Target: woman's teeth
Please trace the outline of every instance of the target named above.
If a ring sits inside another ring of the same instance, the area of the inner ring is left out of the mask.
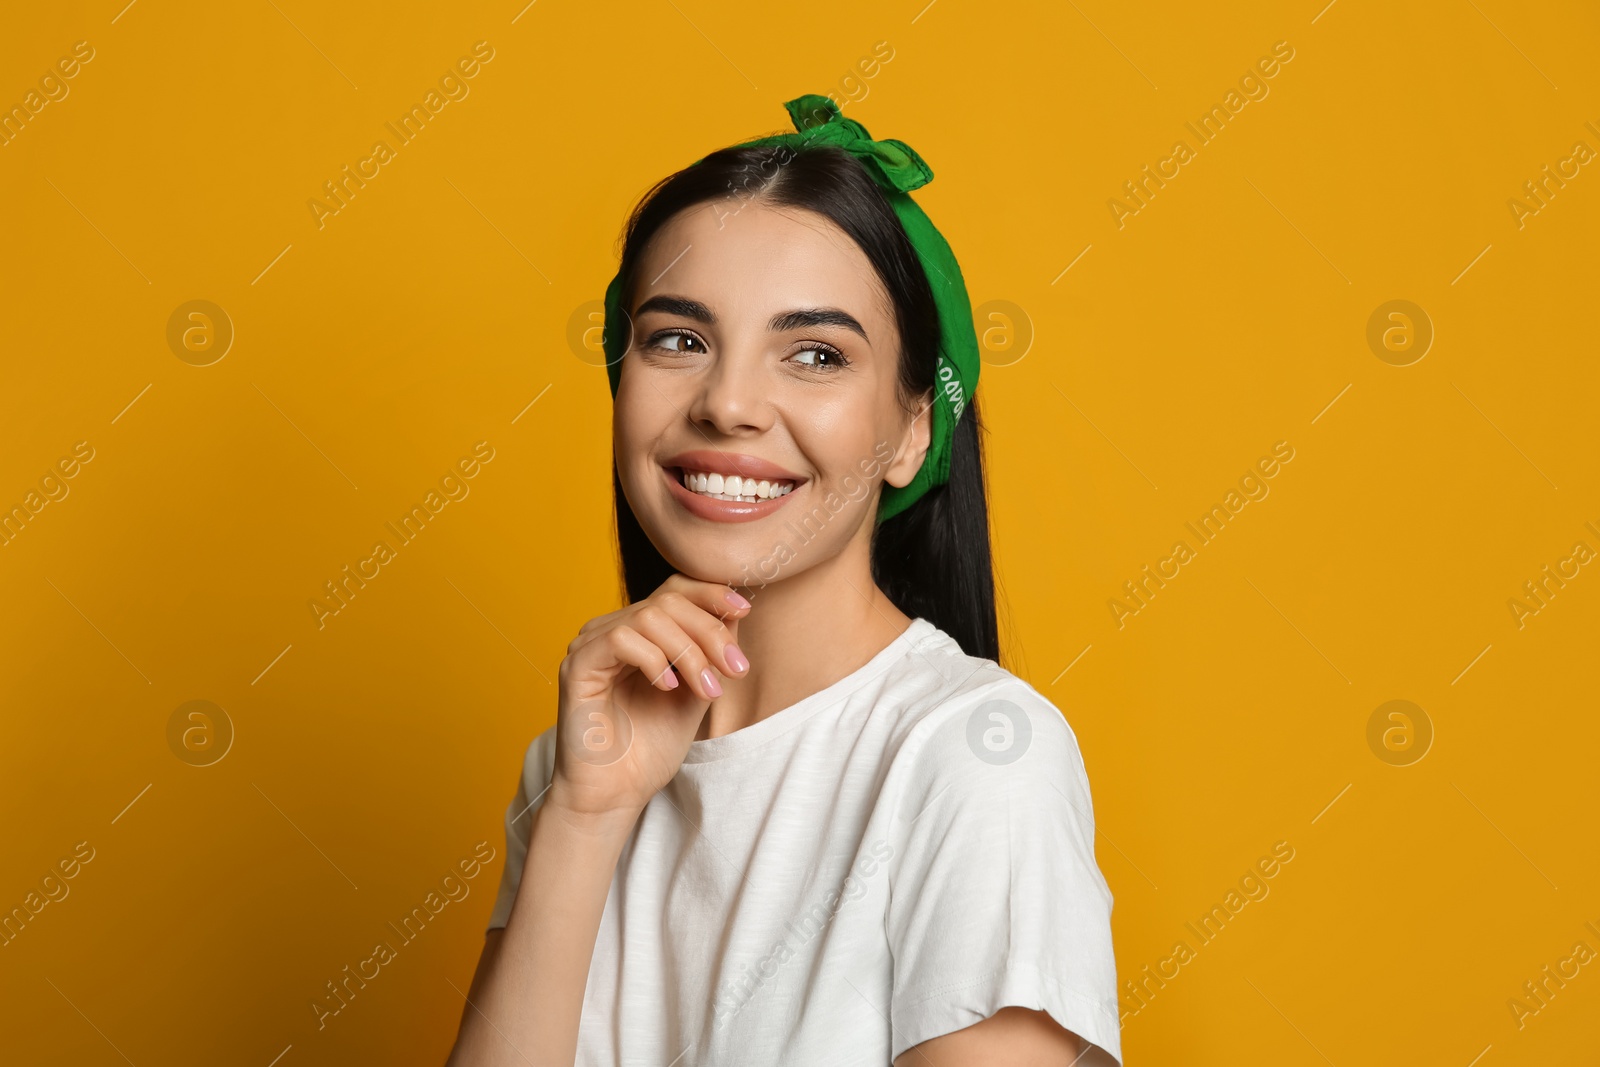
[[[774,481],[709,472],[686,471],[682,472],[682,484],[692,492],[722,500],[750,502],[782,496],[794,490],[794,483],[786,481]]]

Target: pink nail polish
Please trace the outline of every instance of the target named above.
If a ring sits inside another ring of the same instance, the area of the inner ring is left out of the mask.
[[[677,678],[670,666],[664,672],[661,680],[663,687],[670,690],[677,687],[679,683]]]
[[[730,667],[737,673],[742,673],[748,669],[749,665],[748,661],[736,644],[730,643],[725,647],[725,656]]]
[[[739,609],[743,609],[751,607],[750,602],[735,591],[730,590],[726,592],[725,597],[730,604]]]
[[[704,687],[711,697],[715,698],[722,696],[722,688],[714,673],[711,668],[707,667],[702,670],[701,677]]]

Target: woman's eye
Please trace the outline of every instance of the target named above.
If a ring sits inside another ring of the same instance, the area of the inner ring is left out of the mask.
[[[836,369],[848,365],[849,361],[836,349],[826,346],[817,345],[797,352],[794,358],[803,365],[815,367]]]
[[[680,354],[704,353],[705,349],[700,339],[686,332],[676,331],[664,331],[651,338],[649,346]]]

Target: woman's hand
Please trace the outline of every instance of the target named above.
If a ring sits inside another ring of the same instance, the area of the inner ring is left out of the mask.
[[[531,1064],[525,1048],[543,1065],[574,1064],[586,982],[605,905],[621,853],[644,806],[677,772],[712,700],[722,692],[718,677],[745,676],[750,666],[734,645],[737,623],[751,606],[725,586],[674,574],[646,599],[585,623],[560,664],[556,757],[550,786],[525,829],[528,845],[517,893],[504,929],[490,931],[462,1016],[460,1032],[449,1065]]]
[[[548,803],[577,816],[635,818],[655,793],[676,774],[712,700],[721,694],[720,676],[744,676],[750,665],[736,645],[738,620],[750,611],[750,604],[727,586],[674,574],[646,599],[586,622],[568,648],[559,670],[558,745]]]

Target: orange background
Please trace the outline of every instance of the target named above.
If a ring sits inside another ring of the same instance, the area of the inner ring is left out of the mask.
[[[620,603],[609,532],[609,391],[581,332],[613,269],[624,214],[650,183],[721,144],[787,128],[782,100],[832,90],[872,132],[913,144],[939,176],[918,196],[958,251],[990,347],[982,387],[1008,665],[1055,700],[1079,734],[1094,788],[1121,978],[1140,979],[1280,841],[1294,857],[1168,980],[1122,1002],[1129,1064],[1570,1064],[1600,1040],[1600,962],[1584,965],[1534,1014],[1507,1006],[1581,942],[1600,952],[1594,773],[1599,567],[1585,565],[1521,624],[1507,603],[1582,542],[1600,552],[1593,319],[1600,176],[1581,164],[1535,214],[1507,206],[1582,141],[1600,151],[1596,11],[1578,3],[1115,5],[828,4],[763,12],[741,3],[371,5],[355,11],[291,0],[229,5],[107,1],[13,10],[0,37],[0,105],[18,104],[80,39],[94,54],[0,151],[7,224],[0,290],[0,505],[19,504],[80,440],[94,453],[0,552],[4,855],[0,908],[15,908],[82,841],[94,855],[0,954],[0,1061],[22,1063],[439,1064],[447,1053],[503,863],[502,819],[528,740],[553,720],[557,663],[578,625]],[[309,1005],[483,841],[496,858],[323,1029]],[[319,222],[307,205],[480,40],[494,56],[338,213]],[[483,440],[494,453],[427,527],[321,628],[308,605]],[[196,699],[220,706],[235,735],[220,761],[194,767],[168,735],[175,710]],[[220,361],[168,344],[168,319],[192,299],[219,306],[236,334]],[[1282,440],[1294,454],[1208,545],[1186,531]],[[1207,145],[1187,130],[1282,40],[1294,53]],[[1368,318],[1391,299],[1414,303],[1435,336],[1417,353],[1368,345]],[[1108,603],[1183,538],[1195,555],[1121,626]],[[1119,226],[1109,201],[1182,138],[1194,156]],[[1411,701],[1433,738],[1422,759],[1402,731],[1369,745],[1368,720],[1389,700]],[[894,56],[859,74],[881,40]]]

